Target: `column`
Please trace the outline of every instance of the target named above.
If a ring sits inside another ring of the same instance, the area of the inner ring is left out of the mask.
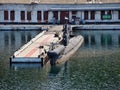
[[[81,20],[82,15],[80,11],[77,12],[77,18],[78,16]]]
[[[44,22],[44,11],[41,11],[41,22]]]
[[[1,17],[0,18],[0,22],[4,22],[4,11],[0,11]]]
[[[91,20],[91,11],[88,11],[88,20]]]
[[[54,12],[50,11],[48,13],[48,22],[53,22],[53,13]]]
[[[35,10],[31,11],[31,22],[37,22],[37,11],[33,11]]]
[[[84,20],[84,11],[81,11],[81,19]]]
[[[15,11],[15,22],[21,22],[21,15],[19,10]]]
[[[117,21],[118,21],[118,11],[112,11],[112,20]]]
[[[69,22],[71,22],[72,18],[72,13],[73,12],[69,11]]]
[[[58,21],[60,24],[60,11],[58,11]]]
[[[28,22],[27,17],[27,10],[25,10],[25,22]]]
[[[8,10],[8,22],[10,22],[10,10]]]
[[[101,12],[99,11],[94,11],[96,12],[95,15],[95,20],[97,21],[101,21]]]

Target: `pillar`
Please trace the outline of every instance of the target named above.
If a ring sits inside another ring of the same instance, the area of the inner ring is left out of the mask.
[[[53,13],[54,12],[50,11],[48,13],[48,22],[52,22],[53,20]]]
[[[34,11],[34,9],[31,13],[31,20],[32,18],[31,22],[37,22],[37,11]]]
[[[84,20],[84,11],[81,11],[81,19]]]
[[[112,20],[114,21],[118,21],[118,11],[112,11]]]
[[[95,20],[97,21],[101,21],[101,12],[99,11],[94,11],[96,12],[95,15]]]
[[[10,22],[10,10],[8,10],[8,22]]]
[[[21,15],[19,10],[15,11],[15,22],[21,22]]]
[[[41,11],[41,22],[44,22],[44,11]]]
[[[77,13],[77,17],[81,18],[82,16],[82,14],[79,10]]]
[[[72,13],[73,12],[69,11],[69,22],[71,22],[72,18]]]
[[[88,11],[88,20],[91,20],[91,11]]]
[[[58,11],[58,22],[60,22],[60,11]]]
[[[1,18],[0,16],[0,22],[4,22],[4,11],[0,11],[1,16],[0,14]]]

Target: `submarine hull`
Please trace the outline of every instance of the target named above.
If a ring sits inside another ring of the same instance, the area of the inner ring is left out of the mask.
[[[53,65],[61,63],[67,61],[78,49],[82,44],[84,40],[82,36],[80,35],[72,37],[69,41],[69,43],[66,47],[65,45],[64,52],[62,48],[59,52],[63,52],[64,53],[59,53],[59,55],[56,51],[55,53],[56,50],[52,50],[54,51],[48,53],[48,56],[51,56],[50,59],[51,57],[50,61],[51,65]],[[58,47],[57,52],[59,49]]]
[[[65,48],[66,47],[62,45],[58,45],[57,48],[54,49],[50,51],[49,50],[47,54],[50,59],[51,57],[50,61],[50,64],[53,65],[54,65],[57,59],[63,52]]]
[[[55,63],[56,64],[57,64],[67,61],[79,48],[82,44],[84,40],[82,36],[81,35],[77,35],[79,36],[76,36],[70,39],[69,43],[66,47],[64,51],[63,55],[62,55],[59,57],[57,59]]]

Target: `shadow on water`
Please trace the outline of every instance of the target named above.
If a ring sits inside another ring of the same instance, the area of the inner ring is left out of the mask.
[[[68,61],[64,62],[64,63],[51,66],[49,73],[50,76],[56,76],[62,71],[64,74],[67,73],[67,67]]]
[[[10,65],[10,69],[15,70],[28,69],[38,69],[38,70],[43,67],[42,66],[40,63],[34,63],[36,64],[32,63],[20,63],[22,64],[18,63],[13,63],[11,64]]]
[[[50,77],[51,75],[55,76],[60,72],[61,68],[60,66],[54,65],[53,67],[52,65],[49,73]]]

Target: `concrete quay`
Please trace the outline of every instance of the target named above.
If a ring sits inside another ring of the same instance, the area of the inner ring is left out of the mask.
[[[29,25],[0,25],[0,31],[3,31],[12,30],[10,31],[14,30],[12,31],[17,30],[15,31],[23,30],[21,31],[28,30],[30,31],[35,30],[44,30],[49,29],[51,31],[56,31],[63,30],[60,28],[63,28],[63,25],[48,25],[50,24],[44,25],[35,25],[31,24]],[[71,27],[75,28],[73,29],[86,30],[120,30],[120,24],[86,24],[82,25],[71,25]]]
[[[86,25],[72,25],[73,29],[84,30],[120,30],[120,24],[90,24]]]
[[[11,24],[13,25],[0,25],[0,29],[1,31],[5,31],[12,30],[10,31],[15,30],[17,31],[18,30],[38,30],[47,29],[48,25],[47,26],[41,25],[36,25],[32,24],[26,25],[15,25]]]

